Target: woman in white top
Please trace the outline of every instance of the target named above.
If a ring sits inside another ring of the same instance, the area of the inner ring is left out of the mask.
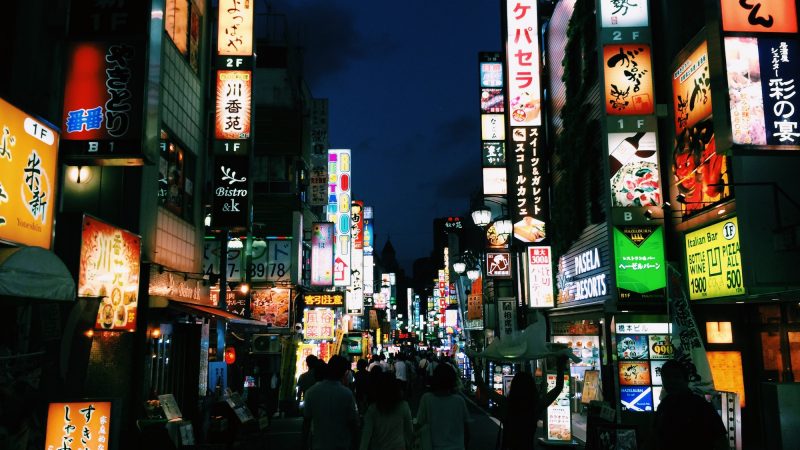
[[[365,414],[360,446],[360,450],[410,450],[413,436],[412,431],[411,412],[407,402],[403,401],[399,382],[392,373],[380,373],[375,376],[376,385],[375,390],[375,402],[369,406]]]
[[[430,434],[429,438],[432,450],[464,450],[467,446],[469,439],[468,426],[470,422],[470,416],[464,398],[455,391],[457,374],[450,364],[438,364],[434,370],[431,382],[432,391],[421,396],[417,417],[417,427],[427,427]],[[422,436],[424,441],[428,436]]]

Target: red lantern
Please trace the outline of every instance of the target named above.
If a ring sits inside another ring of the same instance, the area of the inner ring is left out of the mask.
[[[231,346],[232,347],[228,347],[225,349],[224,358],[226,364],[231,365],[229,364],[234,364],[236,360],[236,353],[235,348]]]

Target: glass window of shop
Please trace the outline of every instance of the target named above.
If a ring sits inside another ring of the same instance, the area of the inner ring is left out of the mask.
[[[800,304],[793,302],[758,306],[760,327],[759,327],[762,362],[760,381],[785,382],[800,382]]]

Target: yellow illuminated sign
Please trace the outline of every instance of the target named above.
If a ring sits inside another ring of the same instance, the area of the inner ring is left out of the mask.
[[[745,407],[745,392],[743,380],[742,357],[741,352],[735,351],[708,351],[707,356],[714,383],[715,389],[719,391],[734,392],[739,394],[740,407]]]
[[[304,294],[303,298],[306,306],[344,306],[344,294]]]
[[[686,234],[685,241],[686,257],[690,299],[694,300],[714,298],[744,294],[745,290],[742,269],[738,223],[735,217]]]

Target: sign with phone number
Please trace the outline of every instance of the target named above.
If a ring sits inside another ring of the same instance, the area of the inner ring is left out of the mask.
[[[685,239],[686,258],[690,300],[706,299],[744,294],[745,290],[741,259],[738,223],[736,218],[731,218],[686,234]]]

